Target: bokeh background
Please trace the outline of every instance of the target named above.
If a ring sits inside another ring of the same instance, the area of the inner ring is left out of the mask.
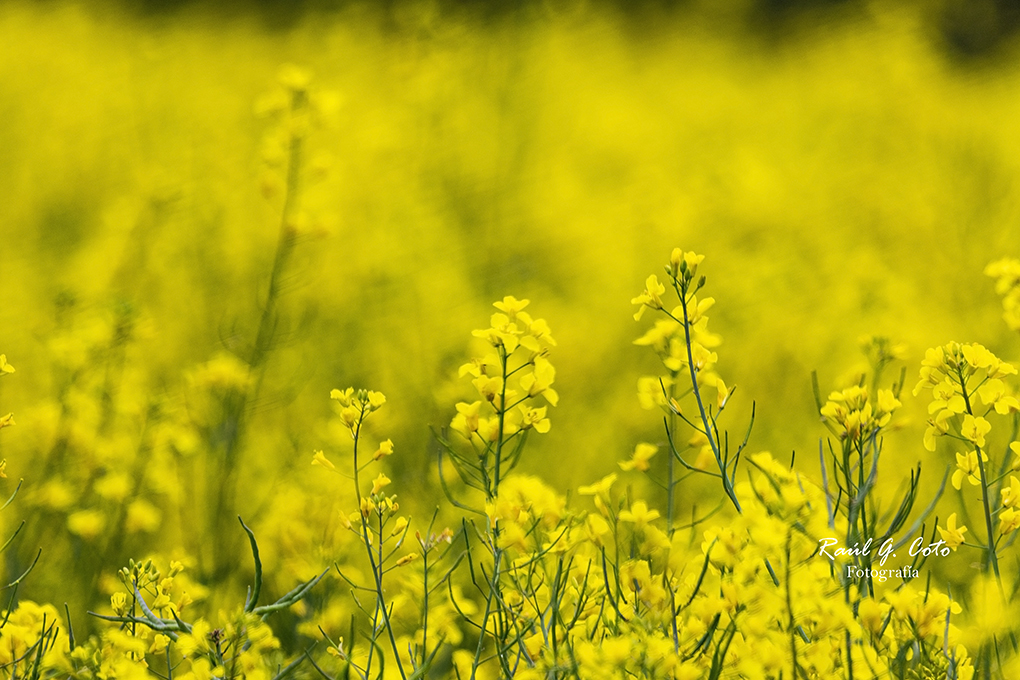
[[[980,342],[1007,359],[1020,355],[983,267],[994,258],[1020,255],[1020,69],[1017,65],[1020,5],[1011,0],[956,2],[663,1],[391,2],[45,2],[4,2],[0,11],[0,348],[18,371],[0,384],[0,403],[18,422],[0,438],[11,492],[20,477],[26,484],[2,520],[9,531],[28,520],[5,568],[19,574],[41,546],[44,555],[21,595],[86,608],[109,596],[112,573],[128,559],[156,551],[187,556],[197,585],[238,584],[250,577],[245,537],[233,523],[240,513],[255,530],[281,585],[304,578],[342,553],[337,517],[351,500],[339,480],[308,466],[315,448],[341,459],[347,445],[330,417],[329,389],[351,385],[383,391],[389,400],[373,435],[395,441],[390,474],[403,501],[426,516],[439,500],[431,428],[444,428],[470,388],[456,370],[476,348],[469,331],[487,326],[492,301],[510,295],[533,300],[529,312],[548,321],[559,343],[553,359],[560,398],[549,435],[533,438],[521,468],[565,490],[615,471],[639,441],[662,442],[661,415],[639,408],[637,378],[659,370],[653,354],[632,344],[650,322],[634,323],[631,302],[676,246],[704,254],[722,377],[737,387],[729,422],[742,435],[753,402],[757,403],[752,447],[815,466],[822,428],[812,398],[811,372],[817,370],[823,395],[865,367],[857,339],[873,333],[904,343],[907,377],[901,430],[889,436],[882,471],[891,491],[920,460],[929,494],[954,460],[949,448],[931,456],[921,446],[926,404],[909,396],[925,348],[953,340]],[[240,363],[260,323],[280,231],[281,197],[271,179],[280,159],[276,123],[258,113],[287,63],[308,69],[324,113],[305,138],[298,239],[274,303],[272,344],[251,385]],[[719,489],[693,482],[683,490],[682,506],[715,507]]]

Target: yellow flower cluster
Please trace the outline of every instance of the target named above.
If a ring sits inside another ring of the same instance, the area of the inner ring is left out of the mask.
[[[646,376],[639,379],[638,392],[642,407],[649,409],[659,406],[668,411],[681,409],[672,389],[679,375],[690,371],[692,365],[698,382],[716,389],[718,409],[722,409],[732,392],[714,370],[719,355],[712,350],[721,343],[720,337],[708,330],[708,317],[706,313],[715,303],[714,297],[699,299],[696,293],[705,283],[705,277],[694,279],[705,256],[675,248],[666,269],[676,293],[681,298],[681,304],[668,309],[662,298],[667,289],[654,274],[647,279],[645,291],[630,302],[640,306],[634,320],[641,319],[645,308],[663,312],[666,318],[660,319],[642,336],[634,341],[635,345],[652,347],[668,372],[662,376]]]
[[[481,400],[457,403],[457,413],[449,427],[482,451],[503,436],[508,439],[521,432],[533,429],[540,433],[548,433],[550,426],[546,406],[532,406],[533,399],[541,395],[547,404],[554,406],[558,403],[558,394],[551,386],[555,378],[555,369],[547,358],[550,347],[556,344],[545,319],[534,319],[524,310],[531,302],[508,296],[493,304],[500,312],[492,314],[489,328],[473,331],[474,336],[485,340],[495,353],[477,357],[459,368],[460,376],[470,375]]]
[[[327,642],[314,670],[325,677],[385,678],[472,677],[699,680],[712,679],[974,677],[975,663],[968,650],[982,650],[981,664],[991,664],[986,648],[1014,630],[1000,620],[968,638],[956,622],[962,605],[929,582],[921,589],[914,577],[852,576],[877,566],[860,552],[827,556],[818,549],[822,539],[880,536],[895,543],[918,497],[915,483],[891,513],[872,490],[881,438],[900,408],[900,390],[860,384],[832,392],[819,412],[842,448],[822,457],[822,484],[766,452],[744,454],[719,432],[718,417],[733,392],[715,373],[718,339],[706,330],[711,298],[698,299],[703,256],[675,249],[665,269],[681,304],[667,310],[665,286],[652,276],[634,303],[666,314],[636,344],[654,347],[664,375],[643,379],[642,403],[666,410],[666,443],[638,443],[617,471],[578,489],[584,509],[536,476],[513,474],[529,431],[549,432],[547,409],[558,401],[549,353],[555,342],[545,321],[528,315],[529,301],[503,297],[487,328],[473,332],[487,350],[460,368],[479,398],[459,403],[449,429],[461,435],[456,447],[436,432],[442,450],[454,459],[460,479],[436,478],[458,511],[458,532],[443,527],[450,509],[441,509],[418,530],[392,493],[399,471],[388,466],[395,445],[372,432],[388,399],[379,391],[332,389],[333,427],[345,451],[314,450],[310,464],[353,482],[333,495],[333,526],[342,537],[313,554],[288,555],[290,560],[331,565],[342,586],[317,595],[312,606],[303,598],[327,573],[309,579],[272,604],[262,604],[263,566],[253,532],[244,523],[255,564],[255,581],[242,607],[224,607],[226,614],[190,616],[209,597],[180,562],[130,561],[100,618],[114,625],[75,644],[54,625],[59,613],[26,601],[9,613],[0,631],[0,666],[17,668],[17,676],[84,679],[272,680],[287,675],[312,656],[274,635],[264,618],[286,610],[286,629]],[[1010,548],[1020,524],[1019,465],[990,459],[993,414],[1016,417],[1020,404],[1006,381],[1017,370],[979,345],[953,343],[928,351],[915,392],[929,386],[933,393],[926,447],[941,435],[967,443],[951,479],[955,489],[981,487],[987,520],[986,568],[1002,583],[995,556]],[[194,463],[194,452],[209,441],[229,455],[258,387],[257,363],[224,354],[191,372],[191,407],[219,404],[204,417],[175,415],[153,426],[158,455]],[[686,477],[674,475],[676,462],[690,470],[720,476],[730,504],[681,526],[675,514]],[[70,489],[51,481],[35,501],[68,510],[69,531],[81,541],[100,541],[111,516],[97,508],[73,508]],[[115,527],[129,527],[145,514],[131,511],[139,483],[129,467],[110,465],[88,482],[97,499],[126,506]],[[625,472],[644,472],[654,480],[666,462],[666,503],[616,483]],[[948,555],[974,534],[953,512],[938,530]],[[866,344],[878,366],[899,359],[901,348],[872,339]],[[112,461],[100,411],[89,421],[100,459]],[[974,595],[977,606],[986,610],[999,589]],[[683,440],[699,454],[693,466],[681,454]],[[715,403],[705,403],[701,389],[715,387]],[[282,540],[262,554],[279,558]],[[992,479],[986,467],[1001,462],[999,477]],[[14,371],[0,354],[0,376]],[[745,460],[746,475],[737,476],[737,460]],[[1020,461],[1020,441],[1007,448]],[[89,401],[73,395],[71,408]]]
[[[901,406],[893,391],[888,389],[878,389],[876,403],[871,402],[868,387],[855,386],[830,393],[827,402],[820,411],[824,422],[837,425],[837,434],[842,438],[860,441],[866,440],[873,436],[881,429],[889,425],[893,412]]]
[[[935,451],[936,439],[949,433],[950,421],[958,421],[959,437],[981,448],[985,446],[985,438],[992,426],[978,411],[978,402],[1000,414],[1020,413],[1020,402],[1015,395],[1009,392],[1003,378],[1017,374],[1017,370],[1012,364],[1002,361],[982,345],[953,343],[927,350],[920,373],[920,380],[914,388],[915,397],[923,387],[931,389],[933,398],[929,406],[929,413],[935,415],[929,422],[924,438],[925,447],[930,451]]]

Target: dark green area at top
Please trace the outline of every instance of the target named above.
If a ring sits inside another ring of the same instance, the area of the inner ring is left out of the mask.
[[[324,17],[354,8],[373,11],[387,27],[395,31],[407,30],[401,18],[410,6],[424,4],[419,0],[83,0],[83,4],[106,12],[112,7],[149,19],[168,19],[178,12],[199,8],[226,23],[237,18],[257,17],[270,30],[285,30],[309,16]],[[576,17],[588,13],[610,12],[619,17],[634,31],[651,33],[681,23],[698,9],[692,0],[435,0],[429,3],[441,17],[482,24],[553,17]],[[950,57],[963,61],[985,61],[1000,54],[1015,42],[1020,29],[1020,0],[887,0],[891,4],[905,6],[921,13],[932,37]],[[724,13],[735,29],[772,40],[779,40],[852,18],[867,10],[862,0],[747,0],[740,11]],[[36,0],[41,4],[49,4],[57,0]],[[720,6],[726,6],[726,0],[719,0]]]

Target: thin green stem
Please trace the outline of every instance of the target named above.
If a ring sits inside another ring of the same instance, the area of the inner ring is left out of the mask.
[[[703,401],[698,383],[697,374],[693,359],[692,344],[686,287],[682,287],[680,298],[683,314],[682,326],[684,330],[689,372],[692,383],[693,391],[705,432],[720,470],[724,491],[733,503],[738,513],[743,511],[737,499],[723,461],[718,442],[713,433],[714,429],[710,423]]]
[[[983,460],[982,448],[975,443],[975,448],[979,469],[982,493],[982,502],[985,519],[987,536],[987,547],[988,563],[991,567],[1001,590],[1002,587],[996,552],[989,496],[989,485]],[[968,415],[974,416],[963,372],[962,367],[957,366],[957,375]]]

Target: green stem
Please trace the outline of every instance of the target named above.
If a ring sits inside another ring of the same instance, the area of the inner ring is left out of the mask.
[[[500,481],[501,454],[504,441],[504,428],[506,409],[506,394],[507,368],[509,356],[506,351],[506,347],[501,345],[499,350],[501,365],[501,383],[500,404],[498,412],[498,425],[499,429],[495,452],[494,471],[493,482],[490,497],[486,500],[493,500],[498,494],[498,488]]]
[[[996,553],[988,489],[988,485],[981,447],[975,443],[976,456],[978,462],[982,493],[982,501],[985,518],[987,537],[987,546],[988,564],[991,566],[1001,591],[1002,587]],[[971,404],[966,386],[966,380],[963,375],[962,368],[957,366],[957,374],[968,415],[974,417]]]
[[[496,536],[493,534],[493,552],[494,558],[493,575],[490,580],[489,589],[486,600],[486,605],[479,634],[479,639],[476,649],[471,671],[470,680],[475,680],[477,671],[479,666],[484,645],[486,632],[488,621],[492,613],[492,606],[500,576],[500,566],[502,553],[496,546]]]
[[[360,430],[365,414],[366,405],[362,404],[362,411],[357,424],[353,431],[354,441],[354,452],[353,456],[354,470],[354,479],[358,508],[361,518],[362,538],[364,542],[372,571],[376,592],[376,608],[373,619],[373,643],[378,619],[378,614],[381,609],[395,659],[401,678],[406,679],[395,638],[393,633],[388,609],[386,607],[382,582],[382,575],[383,565],[382,561],[383,537],[382,516],[380,512],[378,539],[379,560],[375,558],[369,538],[369,526],[365,513],[362,509],[362,495],[360,489],[360,478],[358,462],[358,446],[360,438]],[[366,668],[370,667],[374,643],[369,649],[368,663]]]
[[[706,436],[709,442],[720,470],[724,491],[730,499],[739,513],[742,509],[737,499],[723,461],[718,442],[715,437],[705,409],[697,379],[697,371],[693,363],[692,344],[688,306],[686,295],[686,287],[683,287],[680,297],[683,314],[682,325],[684,329],[689,372],[692,382],[693,393],[695,397]]]

